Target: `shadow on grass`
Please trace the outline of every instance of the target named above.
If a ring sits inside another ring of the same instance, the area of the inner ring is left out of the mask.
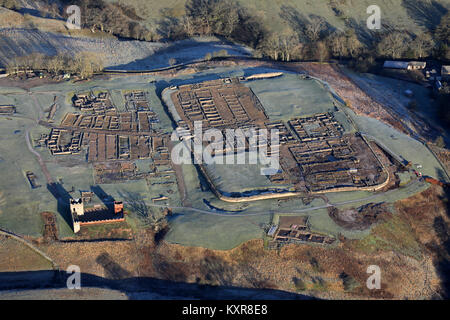
[[[97,185],[98,186],[91,186],[91,191],[101,200],[104,205],[104,206],[108,208],[109,211],[114,210],[114,202],[115,200],[112,196],[107,194],[101,187]]]
[[[123,190],[118,192],[121,199],[127,204],[128,208],[140,218],[144,221],[146,221],[150,218],[154,221],[154,217],[151,211],[147,205],[144,198],[139,193],[127,191]]]
[[[228,300],[252,299],[265,300],[303,300],[312,299],[312,297],[278,290],[268,289],[251,289],[232,286],[216,286],[195,284],[165,280],[147,277],[129,277],[121,279],[109,279],[86,273],[81,273],[81,286],[87,288],[106,288],[123,292],[131,299],[135,298],[139,294],[151,293],[168,299],[185,298],[189,299]],[[0,298],[1,296],[1,290],[26,290],[49,289],[66,289],[67,280],[70,275],[63,271],[31,271],[27,272],[4,272],[0,273]],[[101,256],[100,261],[103,266],[112,270],[113,274],[118,277],[128,274],[121,269],[117,269],[107,256]]]
[[[319,34],[319,39],[324,38],[328,34],[333,32],[337,29],[334,27],[323,18],[319,16],[312,14],[306,16],[300,12],[292,6],[288,5],[281,5],[280,17],[290,25],[292,29],[296,32],[298,36],[303,42],[311,40],[308,36],[307,28],[314,20],[323,22],[323,30]]]
[[[403,0],[402,5],[406,10],[409,17],[417,24],[421,26],[426,27],[430,31],[434,30],[440,22],[442,16],[446,14],[447,10],[446,8],[436,1],[427,1],[407,0]]]
[[[448,224],[441,215],[434,219],[433,227],[440,242],[434,242],[429,244],[429,248],[435,253],[434,264],[441,281],[442,292],[441,294],[443,299],[450,299],[450,229]],[[445,208],[447,217],[450,217],[450,205],[449,201],[450,195],[450,186],[448,185],[443,187],[444,193],[441,199],[445,203],[446,207]],[[441,181],[445,181],[445,174],[439,169],[438,178]]]
[[[72,218],[70,215],[70,204],[69,202],[72,197],[62,185],[61,183],[54,182],[56,183],[47,184],[47,188],[50,193],[54,196],[57,201],[57,210],[60,215],[65,221],[69,226],[72,226]]]

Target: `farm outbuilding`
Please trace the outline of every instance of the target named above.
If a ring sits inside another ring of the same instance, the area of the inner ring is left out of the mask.
[[[408,62],[400,61],[385,61],[383,68],[390,69],[400,69],[407,70],[408,68]]]
[[[426,62],[412,61],[410,63],[409,61],[408,69],[411,70],[421,70],[425,69],[426,65]]]
[[[383,68],[387,69],[391,69],[412,70],[420,70],[425,69],[426,65],[426,62],[413,61],[409,62],[403,61],[385,61]]]
[[[450,65],[443,65],[441,69],[441,75],[442,79],[447,80],[449,80],[450,78]]]

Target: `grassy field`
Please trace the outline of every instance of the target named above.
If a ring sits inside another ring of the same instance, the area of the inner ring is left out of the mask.
[[[286,121],[297,116],[308,116],[318,113],[334,111],[333,100],[332,96],[324,87],[321,83],[313,79],[307,80],[301,80],[297,74],[285,73],[282,77],[253,81],[246,83],[258,97],[265,109],[270,120],[281,120]]]
[[[330,0],[291,0],[285,1],[279,0],[275,1],[263,0],[237,0],[240,4],[256,16],[267,26],[270,31],[282,32],[288,27],[296,27],[287,17],[293,15],[305,21],[314,16],[321,16],[330,27],[338,29],[355,28],[363,34],[367,32],[366,21],[369,15],[365,12],[369,6],[375,4],[380,7],[382,16],[382,23],[389,26],[410,31],[418,34],[426,28],[432,28],[439,22],[440,18],[450,7],[450,3],[445,0],[432,1],[398,0],[351,0],[333,1],[337,4],[333,8]],[[181,17],[184,13],[184,6],[187,0],[148,1],[142,0],[130,0],[126,3],[137,9],[137,13],[144,18],[148,26],[155,28],[165,12],[169,12],[173,17]],[[117,0],[107,0],[111,2],[120,2]],[[336,11],[342,12],[338,15]]]
[[[0,272],[13,272],[37,270],[52,270],[52,266],[50,262],[34,251],[22,243],[13,239],[0,235]]]
[[[409,119],[412,112],[418,115],[431,124],[432,128],[438,131],[444,138],[449,139],[449,134],[438,115],[438,104],[433,98],[429,89],[421,85],[409,82],[371,74],[358,74],[344,68],[345,73],[349,76],[366,92],[377,101],[384,105],[388,106],[406,119]],[[410,89],[413,93],[413,97],[407,97],[404,92]],[[411,110],[408,106],[411,102],[415,102],[416,107]]]
[[[41,31],[59,32],[69,34],[65,25],[65,21],[61,20],[51,19],[47,19],[33,16],[28,14],[24,15],[17,12],[0,7],[0,28],[12,28],[10,27],[25,28],[38,27]]]
[[[388,251],[392,250],[392,251],[406,255],[419,260],[421,259],[423,247],[419,244],[418,240],[415,236],[414,231],[402,218],[396,215],[388,221],[374,227],[370,234],[359,241],[353,243],[354,249],[369,254],[375,254],[381,250]]]
[[[263,231],[259,224],[269,223],[269,215],[249,216],[225,217],[186,211],[181,215],[176,217],[172,220],[171,229],[166,236],[166,240],[171,243],[178,243],[182,245],[204,247],[220,250],[229,250],[249,240],[262,237]]]

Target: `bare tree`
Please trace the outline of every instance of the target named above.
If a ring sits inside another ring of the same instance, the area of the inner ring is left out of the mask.
[[[291,61],[293,55],[294,55],[298,54],[299,44],[298,38],[297,37],[295,33],[290,29],[288,30],[287,30],[280,36],[279,41],[279,47],[281,50],[281,55],[282,61],[286,61],[287,62]]]
[[[437,41],[441,41],[446,44],[450,44],[450,12],[449,10],[446,14],[441,17],[441,20],[439,24],[436,28],[435,35]]]
[[[175,65],[176,65],[177,61],[175,58],[170,58],[169,60],[169,64],[171,67]]]
[[[315,17],[311,19],[311,22],[306,25],[306,29],[305,32],[307,36],[311,42],[315,42],[319,40],[321,36],[321,33],[325,30],[326,26],[325,21],[320,17]]]
[[[46,65],[46,69],[50,72],[56,75],[60,73],[63,69],[65,67],[65,63],[64,58],[60,55],[56,55],[51,58],[47,60]]]
[[[271,58],[273,60],[290,61],[293,59],[300,59],[302,46],[298,39],[297,34],[291,29],[289,28],[284,30],[281,34],[277,33],[273,33],[266,37],[262,44],[260,48],[264,56]]]
[[[239,20],[238,8],[233,1],[223,0],[216,4],[213,8],[212,13],[212,17],[213,29],[214,33],[220,34],[226,37],[231,36],[237,25]]]
[[[266,38],[260,48],[261,52],[262,51],[263,55],[267,56],[271,59],[277,61],[280,53],[279,39],[278,37],[274,32],[267,37]]]
[[[345,35],[341,33],[335,32],[328,37],[328,41],[331,52],[333,56],[341,58],[343,57],[347,57],[348,55],[348,47],[346,43],[346,39]]]
[[[322,41],[318,41],[315,46],[315,54],[318,61],[322,62],[329,58],[329,50],[326,44]]]
[[[74,62],[76,70],[80,77],[84,79],[91,77],[94,73],[103,70],[103,63],[101,57],[97,54],[90,52],[80,52],[75,55]]]
[[[208,61],[212,59],[212,53],[206,53],[204,59],[204,60]]]
[[[415,57],[420,58],[418,59],[428,56],[434,46],[434,42],[431,36],[427,33],[422,33],[418,35],[417,35],[415,39],[410,43],[410,47],[411,49],[414,53]]]
[[[30,65],[33,70],[37,70],[42,69],[44,64],[45,58],[44,54],[40,53],[31,53],[33,54],[29,55],[29,59]]]
[[[182,19],[182,23],[185,32],[188,37],[192,37],[195,33],[196,32],[195,23],[193,20],[193,18],[189,16],[184,16]]]
[[[232,0],[189,0],[186,4],[186,18],[183,19],[184,26],[188,34],[193,32],[193,25],[199,34],[219,34],[228,38],[232,34],[239,22],[239,6]]]
[[[186,3],[186,11],[188,16],[195,20],[201,34],[210,34],[212,31],[212,15],[213,7],[221,1],[215,0],[191,0]]]
[[[395,59],[399,59],[407,49],[410,38],[409,36],[403,33],[397,31],[397,32],[390,33],[384,36],[378,44],[377,46],[377,50],[380,55],[388,57]]]
[[[347,33],[345,41],[346,46],[348,51],[348,55],[353,58],[357,57],[361,52],[363,49],[363,45],[359,40],[357,36],[354,32],[349,32],[351,33]]]
[[[19,69],[21,69],[21,67],[19,59],[16,57],[6,65],[6,72],[9,74],[15,74],[19,72]]]

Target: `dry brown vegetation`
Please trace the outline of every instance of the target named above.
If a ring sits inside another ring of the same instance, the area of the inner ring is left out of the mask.
[[[50,262],[28,247],[18,241],[4,235],[0,235],[0,272],[24,271],[37,270],[51,270],[52,266]]]
[[[232,250],[223,251],[177,245],[155,240],[155,232],[149,229],[135,231],[133,241],[76,242],[70,243],[55,242],[36,244],[45,252],[63,269],[72,264],[79,265],[83,272],[113,279],[120,279],[132,277],[148,277],[190,283],[253,288],[270,288],[289,291],[324,298],[384,298],[415,299],[447,296],[448,283],[445,276],[448,272],[448,222],[446,196],[441,187],[433,186],[426,191],[408,199],[397,202],[395,206],[398,213],[379,222],[366,237],[360,240],[351,240],[341,237],[339,245],[332,247],[304,245],[289,245],[277,250],[264,250],[263,240],[249,241]],[[2,271],[10,270],[14,264],[24,271],[39,264],[32,259],[30,254],[20,254],[13,257],[10,252],[22,252],[21,244],[9,241],[1,253],[7,263],[0,266]],[[382,290],[368,290],[365,285],[368,275],[365,271],[369,265],[379,265],[382,271]]]
[[[28,14],[23,15],[15,11],[0,7],[0,27],[5,28],[37,28],[42,31],[55,32],[66,34],[68,33],[68,29],[66,28],[65,21],[61,20],[51,19],[42,18],[33,16]]]
[[[328,83],[347,104],[350,108],[358,114],[366,115],[370,117],[378,119],[389,124],[395,128],[407,133],[401,123],[390,115],[383,106],[375,101],[366,93],[357,86],[357,85],[341,72],[340,72],[336,66],[329,64],[303,63],[298,66],[300,68]]]
[[[83,28],[87,28],[95,32],[105,32],[122,37],[148,41],[152,41],[159,40],[159,36],[152,30],[147,29],[144,25],[140,23],[143,20],[136,11],[134,7],[128,6],[125,2],[115,3],[111,3],[107,1],[99,0],[73,0],[69,1],[65,0],[61,0],[61,2],[65,8],[70,5],[78,5],[83,13],[81,23]],[[63,10],[62,15],[64,18],[66,15]]]
[[[59,54],[52,56],[46,56],[43,54],[35,53],[25,56],[14,58],[12,62],[6,66],[6,72],[13,75],[16,74],[30,72],[34,70],[45,70],[53,75],[57,75],[64,73],[78,74],[83,79],[89,78],[95,73],[103,70],[103,64],[102,57],[97,54],[90,52],[78,52],[73,55]]]
[[[435,145],[429,144],[429,145],[435,154],[439,157],[440,161],[444,164],[447,170],[447,172],[450,172],[450,150],[448,149],[442,148]]]
[[[335,221],[335,223],[347,229],[360,230],[364,230],[368,228],[372,225],[376,223],[381,221],[385,221],[393,217],[386,204],[380,203],[382,204],[375,204],[371,203],[361,207],[344,210],[340,210],[334,207],[329,210],[329,214],[331,218]]]

